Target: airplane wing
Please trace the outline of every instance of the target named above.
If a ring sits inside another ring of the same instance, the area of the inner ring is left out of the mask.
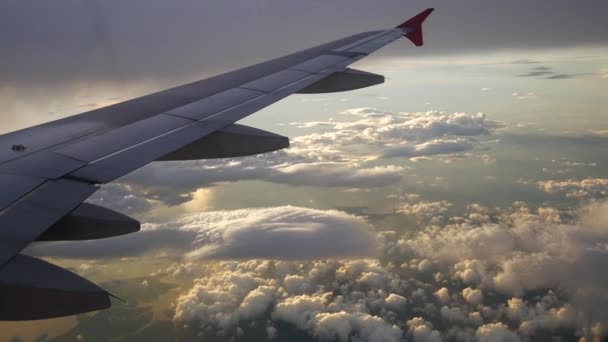
[[[19,253],[33,241],[85,240],[111,237],[139,231],[139,222],[111,210],[83,202],[98,189],[97,185],[110,182],[151,162],[166,160],[184,160],[235,157],[262,153],[289,147],[289,140],[282,136],[234,123],[292,94],[326,93],[363,88],[385,82],[383,76],[347,68],[351,64],[365,57],[391,42],[405,36],[417,46],[423,45],[421,24],[434,9],[428,9],[395,28],[362,33],[293,54],[224,74],[70,117],[0,136],[0,238],[0,320],[32,320],[71,315],[110,307],[110,294],[87,280],[50,263]]]

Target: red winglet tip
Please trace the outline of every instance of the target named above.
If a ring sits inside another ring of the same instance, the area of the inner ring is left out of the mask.
[[[405,33],[405,36],[413,42],[417,46],[423,46],[422,24],[426,19],[434,10],[434,8],[428,8],[397,27],[401,29],[412,29]]]

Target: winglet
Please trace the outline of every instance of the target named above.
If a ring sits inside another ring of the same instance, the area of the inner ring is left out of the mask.
[[[413,42],[417,46],[422,46],[423,44],[422,24],[431,13],[433,12],[434,8],[428,8],[412,18],[397,27],[405,31],[405,36]]]

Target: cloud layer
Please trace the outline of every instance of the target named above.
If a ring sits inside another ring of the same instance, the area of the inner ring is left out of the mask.
[[[556,336],[570,339],[602,337],[608,320],[602,309],[608,300],[603,291],[608,282],[602,270],[608,265],[608,233],[585,225],[583,215],[600,212],[604,207],[585,207],[578,218],[568,220],[569,214],[553,208],[530,208],[521,202],[499,211],[471,204],[461,216],[451,216],[448,223],[431,224],[421,231],[400,233],[393,231],[378,233],[377,242],[382,257],[376,259],[350,260],[324,260],[305,262],[270,261],[226,262],[199,268],[194,285],[177,299],[174,321],[196,325],[202,336],[234,336],[251,324],[261,324],[270,337],[283,336],[292,328],[319,340],[412,341],[471,341],[518,341]]]
[[[341,212],[332,210],[327,211],[287,206],[283,207],[210,212],[187,216],[173,221],[160,224],[144,224],[141,231],[136,234],[111,239],[71,243],[41,243],[30,248],[29,253],[44,256],[80,258],[111,258],[141,255],[158,249],[178,256],[186,253],[189,259],[228,259],[263,258],[296,259],[312,259],[332,257],[341,257],[368,256],[374,253],[374,241],[371,228],[364,219]]]

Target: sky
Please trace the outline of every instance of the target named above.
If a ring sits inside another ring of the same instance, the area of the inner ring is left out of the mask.
[[[606,1],[498,2],[476,1],[273,1],[65,1],[41,2],[25,0],[0,3],[0,76],[0,125],[2,133],[57,119],[241,67],[363,31],[394,26],[429,6],[437,7],[425,25],[425,46],[418,49],[403,39],[351,67],[387,76],[385,84],[348,93],[292,96],[239,122],[290,137],[291,148],[248,158],[154,163],[101,188],[89,201],[127,214],[143,222],[142,232],[118,238],[78,243],[39,243],[25,250],[94,281],[127,302],[114,301],[112,310],[39,322],[0,323],[0,339],[18,341],[166,341],[538,341],[567,340],[600,341],[608,337],[608,279],[604,271],[608,265],[608,120],[608,33]]]

